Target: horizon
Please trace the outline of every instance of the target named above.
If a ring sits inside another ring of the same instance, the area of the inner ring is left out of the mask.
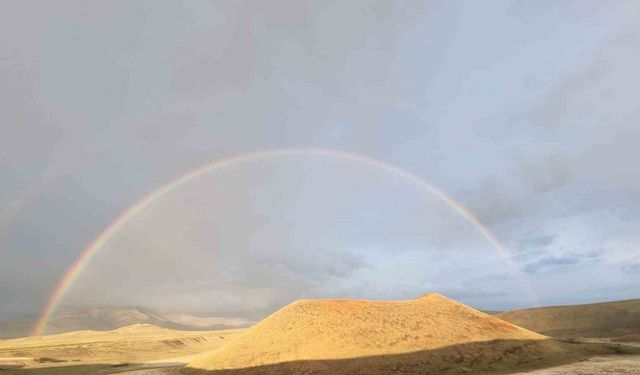
[[[217,330],[221,329],[226,330],[245,329],[259,323],[266,318],[300,302],[328,302],[332,301],[343,302],[378,303],[398,303],[416,301],[434,295],[456,303],[461,302],[436,292],[427,292],[413,298],[394,300],[385,299],[333,298],[323,298],[319,299],[309,298],[297,299],[277,308],[259,320],[255,321],[229,316],[220,316],[207,311],[185,313],[184,311],[175,310],[167,311],[149,309],[142,306],[69,306],[52,314],[47,322],[62,318],[69,318],[68,314],[73,313],[83,314],[91,310],[104,310],[108,312],[115,310],[131,310],[139,312],[153,319],[160,319],[149,321],[138,317],[128,322],[106,320],[98,316],[91,316],[97,321],[92,324],[88,322],[81,323],[85,330],[100,332],[109,332],[123,328],[137,326],[147,326],[159,328],[179,329],[190,331]],[[528,307],[511,310],[488,310],[462,304],[466,308],[470,308],[477,311],[509,320],[507,316],[533,310],[549,311],[549,309],[558,309],[600,305],[613,305],[621,303],[634,303],[640,301],[640,297],[632,299],[599,301],[576,304],[568,304]],[[4,323],[15,323],[19,321],[34,322],[28,332],[31,337],[56,335],[61,333],[76,332],[68,324],[62,321],[62,325],[48,325],[38,328],[36,323],[40,316],[35,315],[31,316],[22,316],[18,319],[5,320]],[[0,336],[0,340],[9,340],[23,336],[10,333],[5,337]],[[192,318],[215,320],[214,322],[193,322]],[[18,330],[23,334],[28,331]]]
[[[50,318],[54,318],[62,314],[77,312],[85,312],[92,309],[101,310],[119,309],[136,310],[145,313],[160,314],[163,319],[162,314],[187,314],[194,317],[207,318],[236,319],[243,319],[232,316],[221,316],[212,311],[203,310],[199,311],[188,311],[173,309],[154,309],[139,305],[123,305],[94,304],[90,305],[68,305],[61,309],[57,309]],[[263,318],[274,313],[284,307],[298,301],[352,301],[375,302],[398,302],[416,300],[428,294],[437,294],[447,298],[449,296],[436,292],[429,291],[415,297],[416,298],[396,299],[342,298],[338,297],[332,298],[304,298],[292,300],[276,308],[265,316]],[[515,309],[499,310],[485,309],[475,306],[468,305],[468,307],[487,313],[499,313],[512,312],[524,310],[591,305],[636,301],[640,301],[640,298],[632,298],[616,300],[607,300],[582,302],[582,303],[535,306],[524,307]],[[19,313],[4,320],[7,322],[14,320],[31,320],[35,322],[41,315],[35,313],[31,314]],[[251,321],[247,320],[247,322],[257,323],[255,321]]]

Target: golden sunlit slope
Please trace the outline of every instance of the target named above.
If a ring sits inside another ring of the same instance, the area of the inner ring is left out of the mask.
[[[598,344],[563,343],[535,333],[476,310],[437,294],[429,293],[415,300],[399,301],[321,300],[301,300],[284,307],[216,351],[199,356],[183,371],[195,374],[386,374],[475,373],[504,372],[542,367],[579,360],[595,354],[610,354],[635,350]]]
[[[86,330],[53,335],[28,337],[16,339],[0,340],[0,373],[4,366],[17,366],[29,368],[58,367],[70,368],[67,372],[76,367],[94,364],[134,364],[186,356],[215,349],[240,334],[243,330],[197,331],[178,331],[145,324],[137,324],[110,331],[94,331]]]
[[[560,338],[595,337],[620,338],[636,339],[640,338],[640,299],[632,300],[591,304],[534,308],[507,312],[498,314],[499,318],[540,333]]]
[[[380,366],[415,366],[416,358],[399,359],[404,355],[446,348],[484,343],[493,340],[504,340],[490,345],[502,352],[509,349],[515,352],[527,350],[527,346],[532,346],[532,350],[541,350],[535,344],[545,341],[546,337],[501,320],[434,293],[430,293],[415,300],[386,302],[378,301],[343,300],[303,300],[295,302],[283,308],[248,330],[234,341],[209,354],[201,356],[190,364],[188,368],[208,370],[254,368],[259,373],[266,373],[265,366],[286,362],[334,360],[385,356],[390,357]],[[383,368],[369,363],[367,369],[350,369],[355,373],[375,373]],[[299,368],[274,368],[273,373],[280,371],[305,372]],[[330,365],[323,361],[322,367],[312,370],[331,373]],[[423,373],[424,367],[415,367],[416,373]],[[413,373],[410,368],[403,368],[404,373]],[[489,358],[491,353],[477,354]],[[395,360],[390,359],[395,355],[401,355]],[[454,353],[455,359],[460,355]]]

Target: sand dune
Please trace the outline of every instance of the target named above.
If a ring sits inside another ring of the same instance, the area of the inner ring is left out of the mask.
[[[536,308],[512,311],[498,314],[497,317],[515,324],[546,335],[561,338],[572,338],[587,337],[610,338],[622,341],[640,341],[640,300],[628,300],[591,304],[560,306]]]
[[[188,367],[191,372],[228,370],[221,372],[270,374],[285,373],[314,373],[385,374],[389,373],[424,374],[426,370],[439,371],[455,368],[468,371],[472,368],[489,370],[518,365],[535,367],[542,358],[550,358],[554,361],[571,360],[565,345],[476,310],[432,292],[415,300],[389,302],[346,300],[301,300],[288,305],[248,330],[236,339],[212,353],[198,357]],[[584,351],[599,350],[592,346]]]

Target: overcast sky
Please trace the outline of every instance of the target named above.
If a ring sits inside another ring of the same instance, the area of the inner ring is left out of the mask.
[[[531,306],[526,283],[540,305],[640,298],[640,73],[640,5],[634,1],[466,1],[354,1],[342,2],[314,1],[161,1],[57,2],[5,1],[0,8],[0,319],[38,312],[64,272],[90,242],[126,208],[169,181],[210,161],[257,150],[316,147],[352,152],[390,163],[434,184],[472,211],[511,250],[513,266],[471,225],[438,198],[387,172],[336,158],[284,156],[240,163],[207,175],[167,194],[130,221],[104,245],[62,302],[66,306],[139,305],[160,310],[202,312],[256,319],[295,299],[328,297],[400,299],[435,290],[482,309],[505,309]]]

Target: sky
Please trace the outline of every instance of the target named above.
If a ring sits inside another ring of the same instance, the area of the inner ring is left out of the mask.
[[[0,15],[0,319],[39,314],[63,274],[90,243],[126,209],[170,181],[211,162],[256,151],[319,148],[355,154],[385,162],[435,186],[469,209],[511,253],[505,257],[467,220],[432,193],[385,170],[342,158],[301,155],[276,156],[237,163],[199,177],[158,198],[110,237],[62,299],[62,308],[85,306],[142,306],[154,309],[257,319],[298,298],[406,299],[433,290],[481,309],[501,310],[535,306],[640,298],[640,106],[640,52],[640,6],[635,1],[464,1],[353,1],[345,2],[313,1],[114,1],[2,2]]]

